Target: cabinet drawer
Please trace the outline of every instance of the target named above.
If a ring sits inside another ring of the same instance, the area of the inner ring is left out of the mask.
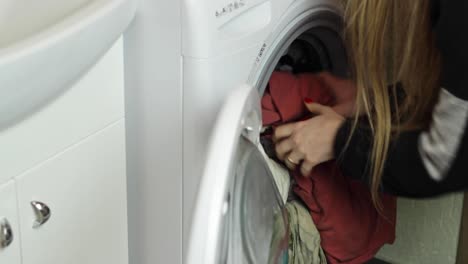
[[[44,163],[19,176],[16,180],[18,195],[23,260],[23,264],[50,264],[55,263],[78,264],[101,264],[105,263],[120,264],[128,264],[127,243],[126,174],[124,119],[90,137]],[[50,210],[50,218],[42,224],[33,224],[40,218],[30,202],[40,202]]]
[[[2,239],[3,237],[0,233],[0,263],[17,264],[21,264],[20,249],[20,238],[18,226],[18,217],[15,188],[14,183],[15,182],[11,181],[3,185],[0,185],[0,232],[7,231],[12,234],[8,240],[12,242],[6,243],[6,238]],[[4,244],[2,247],[2,241]]]
[[[7,128],[0,131],[0,184],[16,176],[95,132],[120,119],[124,116],[123,49],[122,40],[118,40],[114,45],[94,66],[61,95],[54,99],[31,115]],[[64,67],[66,67],[66,58],[64,58]]]

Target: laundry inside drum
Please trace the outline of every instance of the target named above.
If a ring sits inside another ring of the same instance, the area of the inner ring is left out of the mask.
[[[255,249],[250,252],[270,252],[270,258],[274,259],[276,263],[286,263],[300,259],[308,263],[326,263],[325,253],[320,245],[320,236],[307,207],[294,193],[292,189],[295,184],[287,167],[276,158],[275,147],[271,140],[273,131],[269,124],[262,128],[261,143],[258,147],[270,170],[274,185],[273,189],[279,193],[281,197],[282,208],[276,208],[276,212],[283,211],[286,215],[286,221],[279,221],[279,213],[266,216],[266,212],[257,208],[262,208],[258,203],[272,203],[266,201],[260,202],[261,194],[256,197],[248,197],[252,200],[259,200],[256,205],[246,203],[245,209],[250,216],[243,227],[246,245]],[[296,80],[295,76],[311,76],[324,71],[343,77],[347,75],[347,58],[341,36],[334,30],[324,27],[314,27],[305,31],[295,39],[285,48],[283,53],[276,58],[277,63],[272,70],[271,77],[281,71],[280,75],[288,75],[291,80]],[[264,190],[266,185],[252,182],[248,186],[257,190]],[[284,98],[290,97],[287,82],[284,82]],[[280,239],[286,234],[288,251],[284,250],[284,242]],[[270,251],[266,251],[266,245],[258,241],[270,241]],[[277,250],[279,244],[283,243],[283,250]],[[260,224],[256,222],[268,220],[268,223]],[[268,84],[264,92],[269,93]],[[291,119],[297,122],[302,117],[298,116],[299,119]],[[263,259],[267,256],[256,255]],[[277,110],[278,105],[271,104]],[[251,181],[256,178],[252,174]],[[263,226],[269,229],[258,228]],[[303,235],[307,233],[308,239]],[[302,99],[298,104],[303,104]],[[258,247],[263,244],[263,249]],[[256,220],[253,216],[259,216]],[[280,115],[280,120],[284,117]],[[254,193],[252,189],[249,193]],[[275,96],[270,94],[271,98]]]

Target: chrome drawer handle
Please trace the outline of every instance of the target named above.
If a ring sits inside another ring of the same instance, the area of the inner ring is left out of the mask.
[[[38,228],[45,224],[50,218],[51,216],[51,211],[47,205],[41,202],[37,201],[32,201],[31,204],[33,208],[34,212],[36,216],[36,219],[33,224],[33,228]]]
[[[8,247],[13,241],[13,232],[11,227],[9,223],[6,219],[2,219],[1,221],[0,219],[0,249],[2,249]]]

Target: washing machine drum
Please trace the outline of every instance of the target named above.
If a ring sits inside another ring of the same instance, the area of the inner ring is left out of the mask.
[[[237,264],[242,263],[288,263],[288,234],[286,214],[282,200],[273,178],[263,157],[255,145],[241,137],[237,156],[237,166],[231,178],[230,189],[226,197],[225,214],[223,221],[222,234],[219,238],[220,248],[219,263]]]

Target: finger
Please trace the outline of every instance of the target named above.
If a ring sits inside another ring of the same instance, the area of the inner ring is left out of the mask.
[[[327,112],[330,108],[327,106],[322,105],[317,103],[305,103],[306,108],[312,113],[319,114],[323,114]]]
[[[304,155],[299,152],[293,151],[287,156],[287,157],[285,160],[286,165],[291,169],[295,169],[302,161],[304,157]]]
[[[292,139],[288,138],[287,139],[280,141],[277,145],[276,143],[275,149],[278,159],[284,161],[287,155],[288,154],[292,151],[295,145]]]
[[[310,175],[310,174],[312,171],[315,165],[312,163],[305,161],[304,161],[301,166],[300,171],[301,169],[301,174],[305,177],[311,176]]]
[[[298,163],[297,162],[293,160],[288,156],[284,161],[284,162],[289,169],[291,170],[295,170],[295,168],[300,164]]]
[[[332,108],[328,106],[315,103],[305,103],[306,106],[309,111],[316,114],[321,115],[328,113],[336,113],[336,111]],[[338,110],[342,110],[344,109],[338,108]]]
[[[275,143],[286,138],[291,136],[294,130],[294,124],[287,124],[277,127],[274,131],[273,137],[272,139]]]
[[[294,163],[298,164],[304,159],[305,155],[300,152],[296,150],[294,150],[289,153],[288,158],[289,160],[294,161]]]

